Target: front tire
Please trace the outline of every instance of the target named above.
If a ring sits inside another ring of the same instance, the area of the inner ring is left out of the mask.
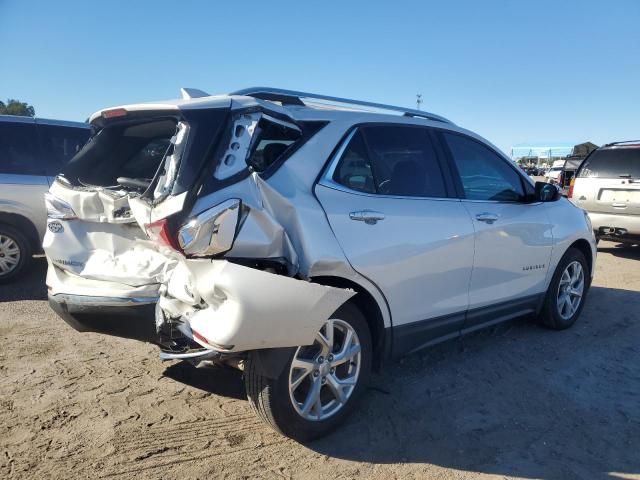
[[[322,436],[340,425],[356,404],[369,382],[372,362],[372,345],[370,332],[364,316],[353,303],[348,302],[337,310],[318,332],[313,345],[298,347],[291,355],[284,369],[277,378],[271,379],[262,375],[254,357],[249,356],[245,372],[245,384],[249,402],[260,418],[277,431],[300,442],[306,442]]]
[[[543,307],[538,317],[539,323],[553,329],[560,330],[571,327],[575,322],[581,313],[589,286],[590,272],[588,264],[583,253],[575,248],[569,248],[561,259],[557,267],[546,295]]]

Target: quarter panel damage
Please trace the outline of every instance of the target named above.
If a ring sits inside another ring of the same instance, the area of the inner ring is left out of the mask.
[[[181,330],[205,347],[229,351],[244,351],[257,349],[306,345],[313,343],[316,333],[335,310],[355,294],[353,291],[325,286],[270,273],[221,260],[187,260],[175,269],[164,293],[160,299],[160,306],[168,317],[184,321]],[[184,302],[190,298],[192,302]]]

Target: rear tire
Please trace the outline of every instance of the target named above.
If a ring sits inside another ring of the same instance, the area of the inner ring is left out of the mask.
[[[0,224],[0,283],[5,283],[21,275],[27,268],[31,262],[32,250],[31,245],[27,238],[19,231],[10,225]]]
[[[581,313],[590,284],[590,272],[588,264],[583,253],[575,248],[569,248],[561,259],[556,269],[545,297],[543,307],[538,317],[538,322],[547,327],[557,330],[561,330],[571,327],[575,322]]]
[[[306,442],[322,436],[339,426],[353,409],[369,382],[372,362],[372,345],[370,332],[364,316],[352,302],[346,302],[328,320],[334,333],[335,345],[332,338],[330,349],[317,340],[314,345],[295,349],[278,377],[274,379],[262,375],[254,357],[250,354],[245,371],[245,386],[251,407],[263,421],[277,431],[300,442]],[[310,402],[315,385],[318,389],[317,398],[319,403]],[[318,334],[324,334],[328,328],[326,323]],[[306,404],[312,405],[305,414]],[[352,340],[347,341],[350,330]],[[359,353],[350,355],[359,349]]]

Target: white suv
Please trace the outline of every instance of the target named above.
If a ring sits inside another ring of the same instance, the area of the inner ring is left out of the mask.
[[[383,359],[409,353],[494,323],[529,314],[553,329],[571,326],[580,314],[593,275],[596,252],[594,235],[586,213],[561,197],[556,186],[533,182],[488,141],[435,114],[383,105],[276,89],[254,88],[215,97],[196,90],[183,89],[183,99],[113,108],[98,112],[89,119],[97,133],[54,183],[48,196],[49,226],[44,243],[49,265],[47,280],[51,305],[73,328],[145,340],[160,345],[162,359],[186,359],[199,364],[225,363],[244,370],[248,397],[257,414],[277,430],[300,441],[320,436],[340,423],[366,387],[371,372]]]

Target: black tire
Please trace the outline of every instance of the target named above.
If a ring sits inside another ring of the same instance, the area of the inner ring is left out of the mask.
[[[20,257],[18,262],[13,269],[4,273],[0,270],[0,283],[5,283],[17,277],[25,272],[32,260],[32,247],[26,236],[12,226],[4,224],[0,224],[0,236],[8,237],[16,244],[20,252]]]
[[[292,362],[296,353],[297,349],[293,351],[284,368],[277,378],[271,379],[262,375],[258,366],[250,355],[246,366],[244,378],[248,399],[252,408],[263,421],[280,433],[300,442],[306,442],[321,437],[340,425],[356,404],[368,385],[371,372],[372,360],[372,345],[370,332],[366,321],[360,310],[352,302],[347,302],[332,315],[330,319],[339,319],[349,324],[355,331],[360,342],[361,350],[361,363],[359,376],[356,384],[350,396],[340,410],[325,420],[308,420],[302,417],[295,409],[289,396],[289,376]]]
[[[583,253],[579,250],[575,248],[569,248],[560,261],[556,269],[545,297],[544,303],[540,313],[537,319],[539,323],[549,328],[557,330],[562,330],[571,327],[575,322],[579,316],[583,308],[590,285],[590,269]],[[563,318],[560,314],[557,303],[559,286],[562,275],[566,268],[575,260],[581,264],[584,274],[584,288],[580,302],[575,312],[568,318]]]

